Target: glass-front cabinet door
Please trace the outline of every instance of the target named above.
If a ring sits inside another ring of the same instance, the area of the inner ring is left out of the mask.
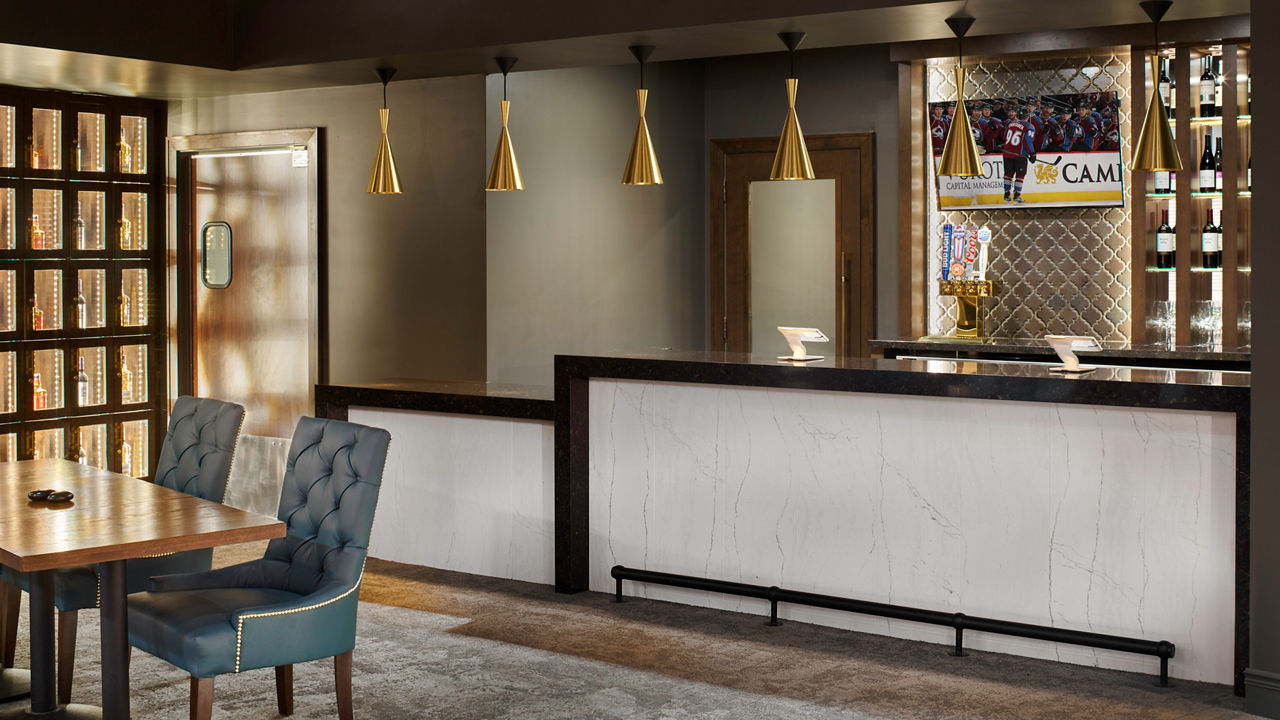
[[[164,104],[151,101],[0,87],[0,461],[59,457],[144,478],[152,471],[164,428],[165,397],[163,372],[164,322],[151,314],[164,303],[155,283],[163,281],[163,242],[157,243],[157,228],[163,228],[163,158],[153,155],[163,146]]]

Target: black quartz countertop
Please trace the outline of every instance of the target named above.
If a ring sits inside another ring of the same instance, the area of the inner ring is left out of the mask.
[[[664,382],[679,382],[873,393],[922,395],[1229,412],[1247,412],[1250,393],[1250,374],[1212,371],[1105,367],[1077,376],[1053,372],[1047,364],[966,360],[912,360],[853,358],[833,358],[807,363],[779,361],[776,357],[705,351],[672,351],[659,353],[556,357],[557,392],[574,379],[601,378]]]
[[[347,408],[355,406],[539,420],[554,420],[554,391],[546,386],[501,384],[472,381],[436,381],[412,379],[391,379],[385,380],[335,385],[317,385],[315,391],[317,415],[345,420]]]
[[[969,355],[990,357],[1013,356],[1051,359],[1056,355],[1043,339],[1024,338],[989,338],[981,339],[927,338],[876,339],[868,341],[868,346],[874,350],[888,351],[896,355],[911,353],[953,357]],[[1079,354],[1083,361],[1111,362],[1122,361],[1126,364],[1133,364],[1137,361],[1184,365],[1193,367],[1217,365],[1224,369],[1246,369],[1251,357],[1250,348],[1225,348],[1221,350],[1212,350],[1202,346],[1179,346],[1151,345],[1103,341],[1101,351]]]

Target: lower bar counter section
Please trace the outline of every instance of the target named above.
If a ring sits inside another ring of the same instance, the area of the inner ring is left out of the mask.
[[[387,429],[392,435],[370,547],[371,557],[480,575],[551,584],[554,572],[552,407],[550,389],[451,382],[392,381],[357,385],[317,387],[317,413]]]
[[[1248,375],[1120,370],[1072,378],[1054,376],[1045,367],[972,363],[855,360],[797,367],[763,358],[690,353],[643,357],[557,357],[557,583],[560,590],[616,591],[610,571],[615,565],[753,586],[777,586],[817,596],[831,596],[1151,642],[1169,641],[1178,648],[1169,670],[1174,677],[1238,685],[1247,655]],[[1162,658],[972,631],[965,646],[1159,675]],[[953,643],[953,629],[798,605],[783,605],[785,618],[944,644]],[[629,590],[637,596],[767,614],[769,600],[685,588],[641,585]]]

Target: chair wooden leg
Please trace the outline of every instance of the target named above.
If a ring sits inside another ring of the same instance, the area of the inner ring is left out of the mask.
[[[215,678],[197,678],[193,676],[190,681],[191,689],[190,720],[211,720],[214,685]]]
[[[2,653],[0,660],[5,668],[14,667],[21,598],[21,590],[17,587],[0,581],[0,622],[4,625],[0,631],[0,646]]]
[[[338,710],[340,720],[353,720],[352,681],[352,650],[335,656],[335,680]]]
[[[281,716],[290,716],[294,712],[293,689],[293,664],[275,666],[275,675],[278,710]]]
[[[56,673],[57,687],[57,698],[59,703],[65,705],[70,703],[75,656],[78,611],[65,611],[58,613],[57,636],[57,669]]]

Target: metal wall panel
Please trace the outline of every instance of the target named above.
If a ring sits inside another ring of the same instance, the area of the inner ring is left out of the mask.
[[[928,329],[931,334],[949,334],[955,329],[955,298],[940,297],[935,279],[941,276],[941,234],[944,223],[985,224],[994,234],[988,276],[1000,280],[1005,288],[997,298],[984,301],[988,336],[1011,338],[1039,337],[1047,333],[1092,335],[1106,341],[1128,341],[1131,336],[1131,208],[1020,208],[930,212],[928,227]],[[1124,161],[1123,181],[1126,188],[1131,182],[1129,163],[1132,138],[1123,133],[1131,125],[1130,58],[1126,51],[1092,53],[1069,57],[984,60],[970,66],[967,98],[1050,95],[1068,93],[1115,92],[1120,102],[1121,154]],[[952,73],[956,58],[939,58],[926,64],[926,96],[929,101],[955,100],[957,94]],[[927,182],[929,208],[937,208],[936,184]]]

